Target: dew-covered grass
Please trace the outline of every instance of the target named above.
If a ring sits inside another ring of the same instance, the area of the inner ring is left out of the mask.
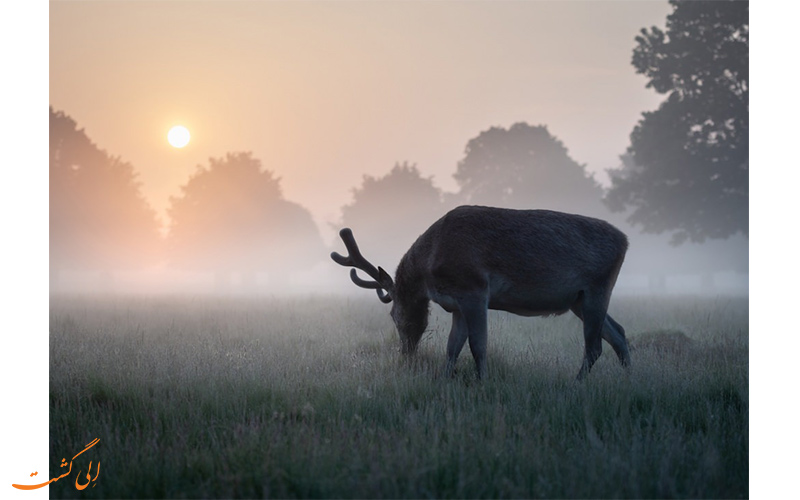
[[[93,487],[78,491],[68,480],[49,485],[50,497],[177,498],[321,497],[326,498],[735,498],[748,496],[748,301],[741,298],[615,298],[610,313],[626,328],[632,351],[633,368],[626,374],[609,345],[585,382],[575,382],[583,351],[581,322],[571,315],[548,318],[523,318],[504,313],[490,313],[489,379],[478,383],[468,347],[462,353],[455,378],[442,377],[450,317],[434,305],[429,330],[414,361],[403,360],[387,308],[377,301],[340,297],[270,298],[53,296],[50,309],[50,477],[58,476],[62,457],[70,458],[96,437],[100,442],[77,459],[101,461],[101,470]]]

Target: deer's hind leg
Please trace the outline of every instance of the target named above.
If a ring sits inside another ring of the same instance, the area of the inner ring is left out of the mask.
[[[585,349],[583,362],[577,377],[578,380],[583,380],[589,373],[593,365],[602,353],[602,342],[607,313],[608,297],[601,293],[594,294],[589,292],[583,292],[581,298],[569,308],[583,321]]]
[[[611,345],[618,357],[621,364],[626,368],[630,366],[630,356],[624,328],[609,315],[607,313],[602,332],[602,337]]]

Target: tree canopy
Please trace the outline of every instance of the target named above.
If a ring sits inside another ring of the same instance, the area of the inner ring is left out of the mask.
[[[493,127],[481,133],[466,144],[465,156],[459,163],[454,177],[460,186],[458,198],[461,203],[492,205],[523,209],[543,208],[595,215],[603,209],[601,201],[603,194],[602,189],[592,177],[586,174],[584,166],[580,165],[569,156],[566,147],[543,126],[532,126],[525,123],[516,123],[508,129]]]
[[[616,211],[631,209],[628,221],[651,233],[673,232],[673,244],[689,240],[701,242],[708,238],[724,238],[736,233],[748,234],[749,182],[749,100],[749,38],[748,1],[687,2],[671,0],[673,11],[667,18],[666,32],[654,27],[642,30],[636,41],[632,62],[637,72],[648,77],[648,87],[668,96],[657,110],[645,113],[631,134],[631,144],[619,170],[610,171],[612,185],[606,197],[607,206]]]
[[[117,269],[130,269],[154,262],[158,258],[160,247],[159,223],[154,211],[142,196],[132,165],[99,149],[71,117],[50,107],[49,114],[49,169],[50,267],[53,272],[63,269],[111,271]]]
[[[282,274],[305,267],[323,258],[325,254],[321,239],[309,212],[305,208],[283,199],[279,179],[270,171],[262,168],[261,162],[248,152],[227,153],[224,158],[210,158],[208,167],[198,166],[197,170],[182,187],[180,196],[170,198],[169,214],[171,219],[168,237],[169,261],[174,267],[201,271],[253,273],[263,271]]]
[[[441,191],[433,185],[432,179],[423,177],[416,166],[406,163],[396,164],[387,175],[379,178],[365,175],[361,186],[353,190],[353,201],[342,208],[341,227],[351,227],[366,257],[388,269],[397,264],[404,253],[422,232],[443,214],[442,195]]]

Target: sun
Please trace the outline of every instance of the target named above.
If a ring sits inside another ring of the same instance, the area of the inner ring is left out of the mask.
[[[176,125],[169,130],[167,138],[170,145],[176,148],[182,148],[188,144],[190,140],[191,136],[189,130],[185,127],[180,125]]]

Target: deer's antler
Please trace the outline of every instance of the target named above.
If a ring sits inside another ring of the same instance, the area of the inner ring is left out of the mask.
[[[391,302],[394,285],[393,280],[386,271],[379,267],[377,268],[364,258],[360,252],[350,228],[343,228],[339,233],[348,251],[348,256],[343,256],[336,252],[331,252],[331,258],[337,263],[346,267],[352,267],[350,274],[351,279],[357,286],[368,289],[375,289],[380,300],[385,303]],[[356,269],[364,271],[368,275],[375,281],[364,280],[358,276]]]

